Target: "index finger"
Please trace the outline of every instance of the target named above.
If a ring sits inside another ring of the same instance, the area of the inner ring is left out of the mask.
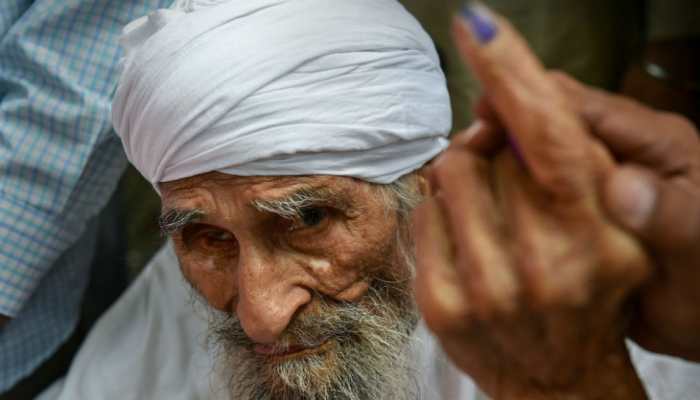
[[[568,100],[559,88],[548,76],[544,68],[519,34],[502,18],[479,5],[467,7],[463,17],[456,17],[453,27],[455,41],[464,61],[468,63],[481,85],[487,100],[507,130],[515,149],[522,157],[533,179],[544,189],[554,194],[581,196],[594,193],[595,181],[592,169],[598,168],[590,154],[591,138],[579,117],[568,104]],[[612,163],[611,159],[604,162]]]

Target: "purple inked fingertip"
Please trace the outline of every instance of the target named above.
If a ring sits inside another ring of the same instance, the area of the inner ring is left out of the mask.
[[[460,13],[462,17],[469,25],[474,35],[481,44],[485,44],[489,42],[497,35],[498,31],[496,22],[491,16],[486,7],[476,2],[469,1],[466,5],[463,6]]]

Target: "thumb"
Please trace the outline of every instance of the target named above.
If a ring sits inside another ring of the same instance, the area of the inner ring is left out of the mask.
[[[606,180],[604,191],[604,206],[614,220],[628,230],[648,243],[653,249],[665,252],[682,253],[700,244],[700,197],[691,185],[684,186],[682,181],[664,180],[650,170],[639,166],[625,166],[616,170]]]

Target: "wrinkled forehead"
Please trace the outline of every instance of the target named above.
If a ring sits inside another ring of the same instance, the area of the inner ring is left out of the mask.
[[[361,199],[371,192],[374,185],[355,178],[336,176],[239,176],[215,172],[211,172],[190,177],[161,183],[159,187],[161,194],[163,209],[207,208],[214,204],[221,203],[232,205],[248,205],[258,201],[279,200],[300,192],[316,193],[320,196],[332,197],[338,200],[345,198]]]

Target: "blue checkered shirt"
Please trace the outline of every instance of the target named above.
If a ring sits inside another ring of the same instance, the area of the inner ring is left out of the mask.
[[[94,246],[95,226],[91,221],[106,202],[113,191],[126,163],[118,140],[111,130],[110,99],[116,84],[119,54],[118,35],[125,24],[153,9],[169,5],[170,0],[0,0],[0,313],[14,318],[0,329],[0,394],[31,372],[57,349],[73,331],[79,316],[80,303],[87,281]]]

